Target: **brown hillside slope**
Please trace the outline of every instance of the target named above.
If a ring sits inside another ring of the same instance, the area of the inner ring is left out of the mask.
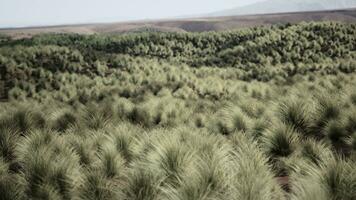
[[[39,27],[20,28],[8,29],[0,29],[0,34],[7,34],[15,38],[31,37],[33,35],[44,33],[68,33],[91,34],[97,33],[104,34],[124,33],[129,32],[135,32],[148,30],[151,31],[174,32],[182,32],[187,31],[191,32],[216,31],[263,25],[269,25],[281,23],[296,23],[304,21],[338,21],[348,23],[352,23],[356,22],[356,9],[349,9],[345,10],[321,11],[310,12],[288,13],[257,15],[236,16],[224,17],[193,18],[187,19],[181,19],[146,21],[140,21],[116,23],[88,24]]]

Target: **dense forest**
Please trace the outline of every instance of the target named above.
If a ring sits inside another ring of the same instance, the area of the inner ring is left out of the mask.
[[[218,32],[188,33],[140,32],[110,35],[47,34],[21,39],[0,36],[0,150],[0,200],[104,200],[108,199],[139,200],[262,200],[270,199],[312,200],[356,200],[356,25],[331,22],[278,25]]]

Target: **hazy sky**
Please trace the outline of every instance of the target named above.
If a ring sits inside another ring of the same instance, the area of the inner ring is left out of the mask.
[[[206,13],[222,10],[254,3],[262,0],[0,0],[0,27],[30,26],[39,25],[49,25],[75,23],[102,22],[107,22],[142,19],[151,19],[190,15]]]

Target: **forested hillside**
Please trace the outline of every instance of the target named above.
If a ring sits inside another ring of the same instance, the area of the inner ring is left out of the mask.
[[[356,198],[356,61],[356,24],[326,23],[304,23],[218,32],[190,33],[171,33],[147,32],[105,36],[100,35],[52,34],[17,40],[0,36],[0,112],[0,199],[9,200],[41,199],[86,200],[102,199],[147,200],[163,199],[174,200],[247,200],[284,199],[303,200],[307,199],[352,200]]]

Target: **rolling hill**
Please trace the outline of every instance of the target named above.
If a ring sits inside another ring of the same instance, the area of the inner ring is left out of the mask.
[[[273,14],[264,14],[237,16],[215,17],[187,18],[188,19],[172,19],[149,21],[139,21],[116,23],[88,24],[70,25],[57,26],[39,27],[4,29],[0,29],[0,34],[4,34],[9,35],[14,38],[25,38],[44,33],[67,33],[90,34],[112,34],[134,32],[154,31],[155,32],[192,32],[215,31],[220,31],[248,27],[288,23],[298,23],[303,21],[307,22],[314,21],[337,21],[347,23],[352,23],[356,22],[356,9],[345,9],[341,10],[316,11],[304,12],[283,13]]]
[[[266,1],[260,2],[245,6],[222,11],[209,14],[209,16],[224,16],[243,15],[258,14],[277,13],[296,12],[315,11],[330,10],[341,9],[356,8],[356,0],[288,0],[290,1],[282,0],[268,0]]]

